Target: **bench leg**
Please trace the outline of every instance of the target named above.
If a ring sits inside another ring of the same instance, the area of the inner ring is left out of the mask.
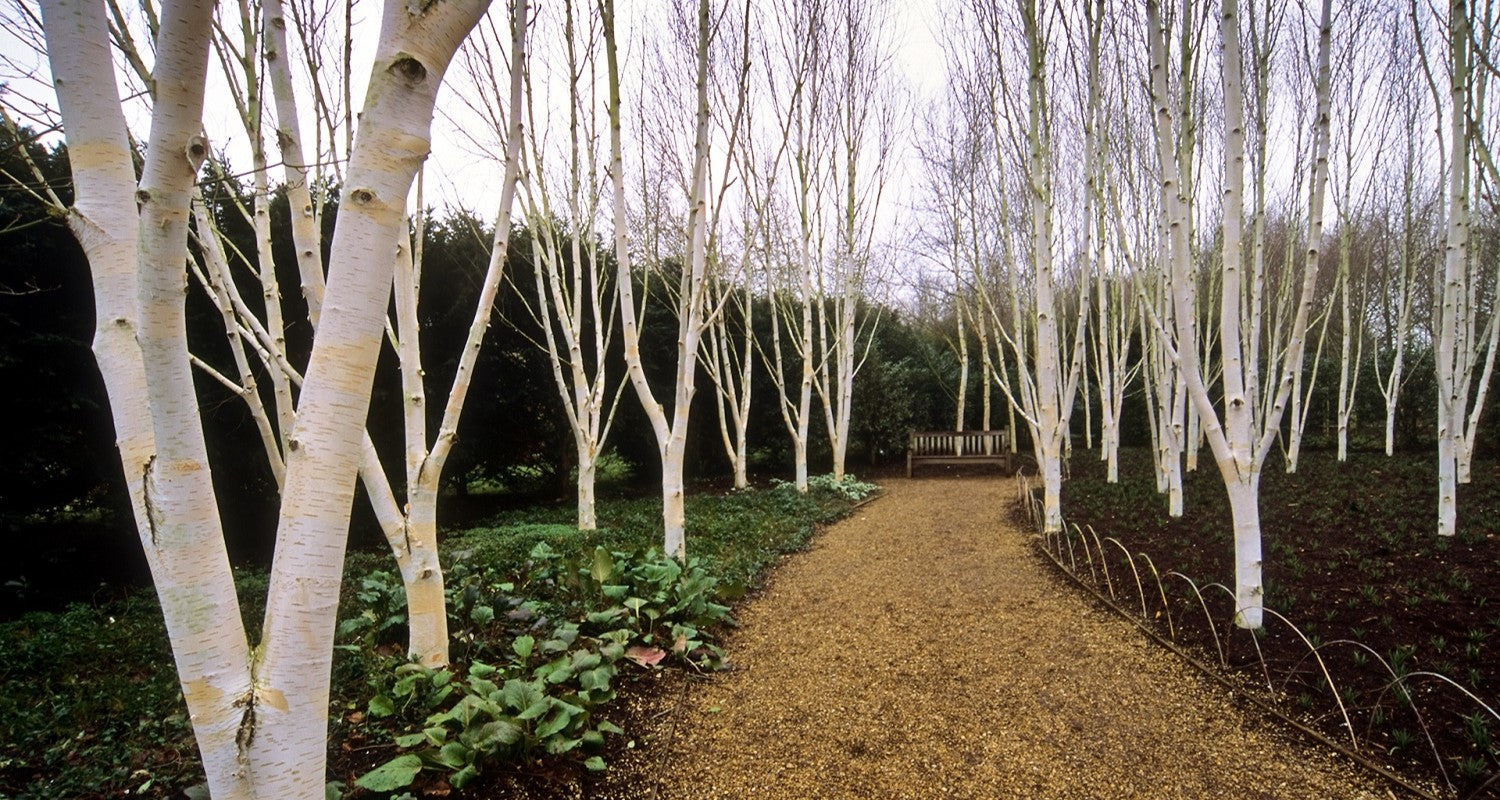
[[[909,450],[907,457],[906,468],[906,477],[909,478],[912,476],[912,455]]]

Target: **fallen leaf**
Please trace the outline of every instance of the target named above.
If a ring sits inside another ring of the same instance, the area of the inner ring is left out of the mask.
[[[646,647],[638,645],[634,645],[626,649],[625,657],[641,666],[652,667],[660,663],[666,657],[666,652],[657,647]]]

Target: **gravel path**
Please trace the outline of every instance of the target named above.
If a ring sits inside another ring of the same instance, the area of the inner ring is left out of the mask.
[[[780,566],[767,591],[744,608],[727,652],[735,670],[689,684],[671,718],[609,782],[632,796],[670,798],[1384,798],[1392,795],[1340,761],[1277,733],[1231,703],[1225,693],[1145,641],[1131,626],[1097,609],[1041,566],[1025,536],[1006,520],[1014,484],[996,479],[888,480],[887,494],[820,535],[809,550]]]

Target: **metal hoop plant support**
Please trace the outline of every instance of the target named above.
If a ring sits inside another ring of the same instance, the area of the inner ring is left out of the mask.
[[[1422,671],[1404,673],[1373,649],[1349,638],[1319,644],[1282,613],[1267,607],[1264,612],[1290,631],[1290,640],[1300,642],[1300,655],[1293,659],[1278,658],[1273,666],[1261,644],[1266,631],[1245,630],[1265,691],[1253,690],[1250,685],[1230,676],[1253,666],[1251,660],[1232,658],[1228,633],[1222,633],[1213,608],[1229,609],[1228,632],[1237,629],[1234,591],[1222,583],[1200,584],[1180,571],[1161,571],[1145,552],[1133,554],[1117,537],[1101,535],[1090,526],[1066,522],[1060,532],[1046,532],[1041,505],[1032,493],[1030,483],[1023,477],[1018,480],[1019,498],[1039,534],[1035,543],[1060,571],[1153,639],[1256,706],[1413,794],[1437,800],[1439,794],[1398,774],[1366,754],[1384,749],[1377,741],[1378,712],[1394,692],[1409,709],[1429,746],[1437,772],[1449,792],[1456,791],[1441,750],[1411,684],[1419,678],[1458,693],[1476,708],[1475,715],[1500,723],[1500,710],[1468,688],[1441,673]],[[1283,709],[1290,686],[1311,659],[1337,710],[1338,739],[1327,735]],[[1389,678],[1366,704],[1357,704],[1350,682],[1337,679],[1325,652],[1335,647],[1352,647],[1371,656]],[[1218,663],[1204,662],[1184,648],[1179,632],[1195,607],[1213,644],[1211,658]],[[1123,599],[1111,574],[1105,541],[1111,543],[1129,566],[1136,586],[1138,601]],[[1149,601],[1137,559],[1145,561],[1156,584],[1155,598]],[[1498,772],[1467,797],[1477,798],[1500,779]],[[1218,590],[1228,599],[1228,606],[1209,602],[1208,595]],[[1370,713],[1362,731],[1351,710]],[[1185,584],[1188,592],[1168,592],[1168,584]],[[1159,599],[1161,611],[1153,616],[1152,608]],[[1077,550],[1082,547],[1082,568]]]

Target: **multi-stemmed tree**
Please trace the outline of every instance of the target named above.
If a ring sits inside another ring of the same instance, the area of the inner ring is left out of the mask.
[[[687,217],[675,290],[677,317],[676,367],[670,412],[648,382],[640,349],[641,315],[631,283],[637,258],[630,244],[623,151],[623,119],[619,56],[619,28],[614,0],[603,0],[600,9],[607,66],[610,139],[609,175],[611,179],[615,253],[625,359],[628,377],[651,425],[661,459],[665,552],[678,559],[686,558],[686,539],[684,461],[691,404],[695,392],[700,343],[710,318],[709,221],[710,120],[708,95],[709,81],[708,67],[715,30],[709,0],[698,0],[692,45],[696,67],[693,137],[686,188]]]
[[[260,643],[252,648],[241,618],[225,548],[192,381],[183,306],[192,186],[210,147],[201,130],[205,75],[213,23],[210,5],[172,2],[163,6],[155,39],[152,120],[140,182],[136,181],[121,99],[113,77],[108,22],[96,4],[51,0],[43,5],[43,23],[77,187],[70,223],[91,262],[100,324],[95,347],[121,441],[121,462],[132,485],[136,523],[152,572],[212,795],[217,798],[321,798],[323,790],[329,679],[342,562],[364,426],[408,190],[424,155],[438,85],[457,47],[485,10],[485,3],[456,0],[414,9],[399,3],[387,4],[331,251],[326,299],[288,445],[282,504]]]
[[[1261,354],[1245,350],[1246,326],[1259,327],[1261,319],[1243,316],[1243,205],[1245,134],[1240,18],[1236,0],[1225,0],[1221,7],[1220,42],[1224,107],[1222,273],[1219,322],[1223,416],[1210,394],[1197,340],[1194,292],[1198,289],[1183,221],[1190,198],[1183,196],[1176,160],[1165,141],[1177,123],[1166,100],[1166,32],[1157,2],[1147,2],[1148,34],[1152,60],[1151,91],[1157,115],[1162,192],[1166,211],[1176,324],[1173,332],[1156,320],[1157,334],[1180,366],[1229,496],[1234,528],[1236,622],[1243,627],[1258,628],[1262,623],[1263,592],[1259,495],[1259,475],[1279,433],[1281,415],[1292,392],[1293,373],[1299,370],[1318,270],[1329,141],[1329,97],[1331,0],[1324,0],[1319,28],[1316,89],[1317,107],[1307,253],[1296,310],[1274,402],[1265,414],[1247,387],[1247,365]]]

